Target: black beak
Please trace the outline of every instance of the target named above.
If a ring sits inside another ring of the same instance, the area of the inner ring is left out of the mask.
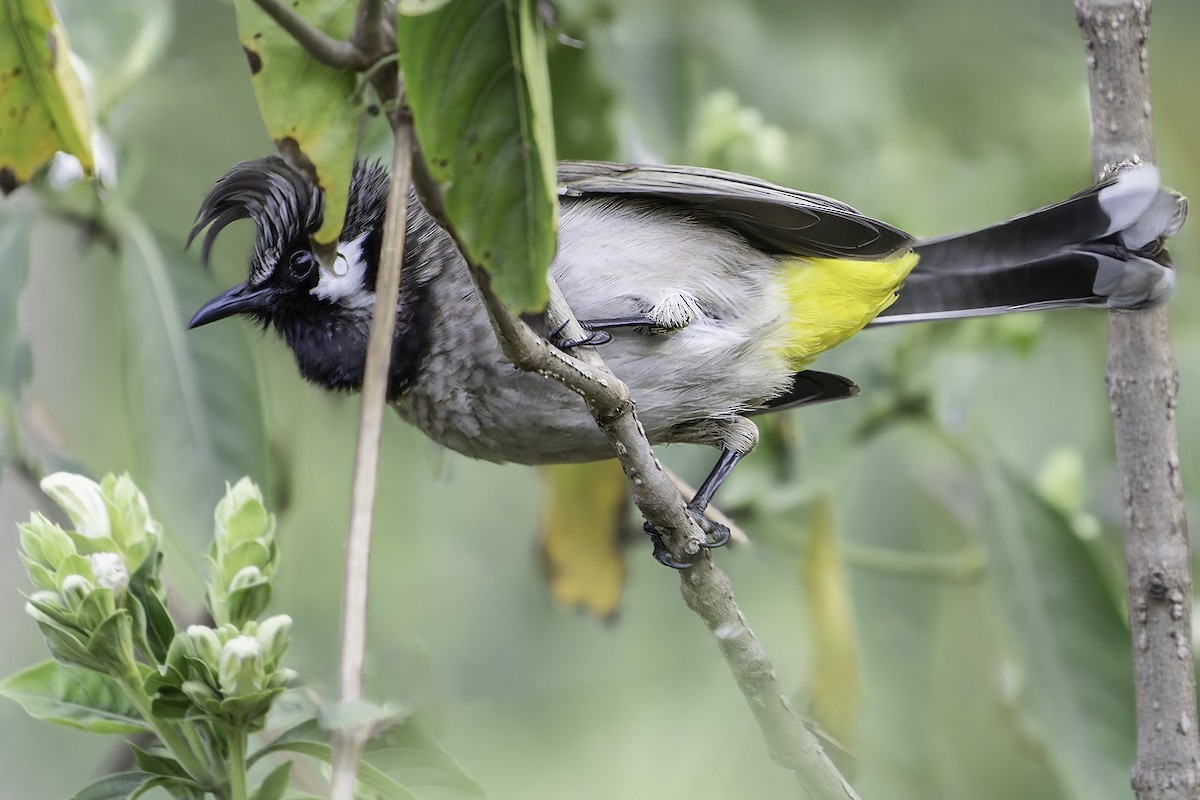
[[[189,323],[189,328],[194,328],[214,322],[236,314],[252,312],[266,308],[270,292],[265,288],[253,289],[246,283],[241,283],[214,298],[197,311]]]

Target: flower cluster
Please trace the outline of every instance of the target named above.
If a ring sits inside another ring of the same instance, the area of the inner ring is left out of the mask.
[[[273,700],[296,675],[278,665],[289,644],[291,619],[284,614],[257,621],[269,599],[277,555],[274,540],[274,517],[266,511],[260,490],[247,478],[230,487],[216,508],[214,543],[210,551],[207,602],[216,627],[193,625],[179,632],[168,614],[159,576],[161,527],[150,515],[145,498],[127,476],[108,476],[99,483],[78,475],[58,473],[43,480],[42,489],[61,506],[75,528],[69,532],[37,513],[21,528],[22,558],[36,591],[28,597],[27,611],[39,624],[54,655],[62,662],[77,664],[144,688],[158,713],[181,719],[199,713],[232,726],[254,727],[261,724]]]
[[[211,572],[207,597],[208,608],[217,624],[240,626],[260,616],[269,601],[276,560],[276,547],[274,541],[275,518],[265,508],[261,491],[246,477],[226,491],[215,512],[215,535],[209,558]]]
[[[201,625],[191,625],[173,640],[158,687],[161,704],[173,705],[180,715],[187,715],[193,706],[212,718],[233,726],[257,726],[264,719],[272,701],[297,676],[293,670],[280,668],[279,664],[290,643],[291,617],[277,614],[260,622],[249,621],[240,627],[227,624],[213,628]]]
[[[23,563],[36,591],[28,597],[26,611],[38,622],[54,655],[62,661],[79,664],[115,676],[128,675],[134,663],[134,646],[150,653],[153,634],[148,627],[147,604],[153,613],[162,608],[162,591],[156,576],[162,528],[150,515],[145,498],[128,477],[108,475],[100,484],[79,475],[59,473],[44,478],[41,488],[62,507],[75,529],[67,531],[36,512],[20,529]]]
[[[216,627],[193,625],[175,635],[157,673],[146,686],[154,691],[157,711],[185,718],[197,712],[230,726],[254,728],[261,725],[273,700],[296,675],[278,665],[289,644],[290,616],[279,615],[258,621],[269,600],[277,556],[274,540],[275,518],[265,508],[261,491],[247,478],[228,488],[215,509],[214,541],[208,557],[209,573],[206,602]]]

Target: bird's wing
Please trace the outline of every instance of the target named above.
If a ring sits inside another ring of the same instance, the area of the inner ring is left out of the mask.
[[[590,161],[566,161],[559,164],[558,176],[560,197],[592,197],[615,196],[664,200],[684,206],[733,229],[755,245],[769,251],[811,257],[875,260],[885,258],[910,247],[913,240],[906,232],[862,214],[850,206],[827,197],[795,191],[735,173],[690,167],[633,165]]]

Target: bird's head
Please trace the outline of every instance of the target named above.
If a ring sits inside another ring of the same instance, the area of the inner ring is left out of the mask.
[[[374,309],[376,279],[389,179],[386,170],[377,163],[356,162],[350,187],[345,223],[337,245],[337,257],[331,269],[319,266],[311,248],[310,236],[322,224],[323,194],[281,159],[272,157],[237,165],[214,185],[201,205],[189,242],[207,229],[202,241],[202,259],[207,265],[212,245],[219,232],[234,221],[248,217],[258,228],[247,280],[217,296],[196,312],[189,327],[201,326],[239,313],[278,330],[293,351],[301,374],[313,383],[333,390],[355,390],[361,386],[370,321]],[[408,236],[388,388],[395,396],[412,382],[426,350],[430,317],[425,287],[432,272],[454,259],[454,245],[413,199],[409,204]]]
[[[258,227],[247,279],[205,304],[193,317],[189,327],[201,326],[237,314],[244,314],[266,326],[273,323],[290,340],[290,329],[340,317],[365,323],[371,312],[386,191],[387,175],[380,166],[359,162],[354,171],[345,226],[337,245],[337,258],[331,268],[321,268],[311,248],[310,236],[320,225],[323,212],[323,193],[277,156],[238,164],[214,185],[201,205],[189,242],[205,230],[200,257],[207,266],[214,240],[228,224],[247,217]]]

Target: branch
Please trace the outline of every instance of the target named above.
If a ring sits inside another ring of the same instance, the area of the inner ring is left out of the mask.
[[[1195,675],[1191,649],[1191,614],[1192,588],[1187,524],[1184,512],[1175,420],[1178,375],[1168,337],[1166,305],[1144,311],[1109,311],[1108,389],[1114,418],[1118,472],[1125,508],[1125,543],[1130,604],[1138,746],[1131,781],[1139,800],[1170,800],[1195,797],[1200,778],[1200,740],[1197,736]],[[1124,161],[1154,161],[1154,140],[1150,112],[1147,49],[1151,0],[1074,0],[1088,56],[1092,128],[1093,167],[1100,177]]]
[[[349,40],[362,53],[367,55],[372,63],[387,52],[390,44],[390,50],[395,51],[395,37],[393,29],[389,37],[384,12],[386,5],[383,0],[360,0],[357,7],[354,25]]]
[[[335,68],[346,68],[358,70],[366,69],[371,63],[353,41],[343,41],[334,38],[312,25],[289,6],[278,0],[253,0],[256,4],[290,34],[315,58],[322,63]]]
[[[354,470],[350,519],[347,536],[341,641],[339,651],[339,700],[342,705],[362,700],[363,666],[365,661],[370,539],[382,427],[396,319],[407,216],[411,167],[412,133],[410,120],[394,115],[394,151],[376,293],[362,389],[362,406]],[[353,800],[359,757],[370,731],[364,727],[335,730],[331,797],[335,800]]]
[[[815,737],[791,705],[769,657],[734,600],[731,582],[700,543],[705,537],[686,510],[685,502],[666,470],[659,464],[639,420],[628,388],[607,367],[593,347],[578,347],[575,358],[552,346],[507,309],[491,291],[489,274],[467,257],[452,223],[444,214],[439,189],[418,161],[413,171],[424,207],[458,243],[493,324],[503,355],[521,369],[553,378],[582,397],[601,431],[606,435],[630,483],[633,499],[644,517],[660,531],[676,560],[692,560],[694,566],[680,572],[681,592],[686,602],[712,632],[736,682],[746,698],[774,761],[791,771],[813,800],[858,800],[857,794],[828,758]],[[549,275],[550,297],[546,312],[548,329],[567,323],[561,333],[568,339],[582,339],[585,335],[553,278]]]

